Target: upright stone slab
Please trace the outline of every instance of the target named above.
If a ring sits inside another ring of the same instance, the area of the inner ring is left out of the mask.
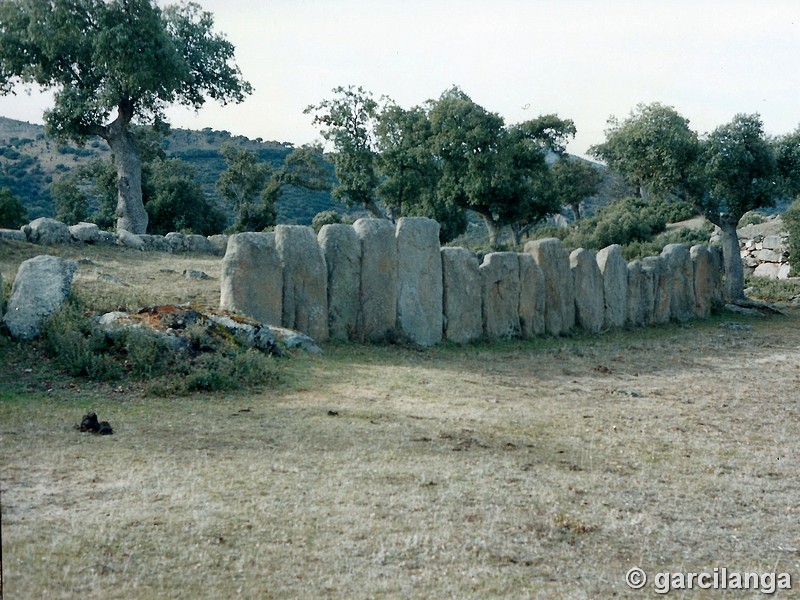
[[[519,307],[520,332],[522,337],[527,339],[545,333],[545,323],[544,319],[545,309],[545,288],[543,272],[531,254],[521,253],[517,255],[519,263],[520,292]]]
[[[336,340],[356,339],[356,332],[359,304],[361,261],[361,243],[352,226],[345,224],[329,224],[323,226],[318,235],[318,242],[322,250],[327,268],[328,284],[328,324],[330,338]]]
[[[498,252],[487,254],[479,268],[482,282],[482,301],[483,331],[485,336],[489,338],[508,338],[520,335],[519,302],[520,294],[519,261],[515,252]]]
[[[627,264],[627,280],[626,303],[626,319],[625,324],[630,327],[640,327],[646,325],[647,319],[644,315],[643,300],[643,276],[642,265],[640,261],[634,260]]]
[[[694,297],[695,301],[694,305],[696,315],[701,318],[707,318],[711,315],[713,290],[713,268],[711,255],[708,249],[705,245],[696,245],[691,247],[690,252],[691,261],[693,266]]]
[[[6,313],[3,320],[12,336],[16,338],[32,339],[39,335],[41,326],[44,320],[59,309],[67,299],[74,274],[77,269],[77,261],[46,255],[41,255],[24,261],[19,267],[13,286]]]
[[[670,307],[671,301],[671,278],[664,259],[660,256],[645,257],[642,261],[642,268],[645,275],[652,282],[653,306],[648,324],[661,324],[669,322],[671,315],[671,311]]]
[[[541,269],[544,276],[545,294],[545,307],[544,312],[545,332],[551,335],[559,335],[566,333],[575,326],[575,304],[574,283],[569,262],[569,256],[558,238],[547,238],[539,240],[529,241],[525,246],[525,252],[532,255]]]
[[[626,323],[627,311],[628,271],[626,262],[622,255],[622,246],[615,244],[602,249],[597,254],[597,263],[603,278],[605,311],[604,318],[604,324],[605,328],[621,327]]]
[[[397,281],[398,277],[397,248],[394,225],[390,221],[383,219],[367,218],[357,220],[353,226],[361,244],[361,267],[360,310],[357,327],[357,336],[359,340],[380,341],[395,329],[397,310]]]
[[[724,264],[723,253],[721,247],[716,245],[709,246],[709,252],[711,261],[712,279],[712,311],[720,309],[725,304],[724,295],[725,296],[723,279],[724,271]]]
[[[443,277],[443,314],[444,338],[455,343],[466,343],[480,338],[483,333],[482,302],[482,282],[477,257],[467,249],[459,247],[446,247],[441,249]]]
[[[220,305],[222,309],[243,313],[263,323],[277,325],[282,322],[283,290],[283,272],[276,245],[274,233],[245,232],[230,236],[222,263],[221,274],[221,296]]]
[[[692,264],[688,247],[684,244],[669,244],[663,250],[661,254],[665,261],[670,274],[671,284],[670,308],[672,317],[680,321],[685,321],[696,317],[695,311],[694,276]]]
[[[327,270],[324,257],[313,229],[307,226],[295,225],[277,225],[275,229],[275,240],[283,271],[283,291],[282,326],[304,333],[319,342],[328,341]]]
[[[569,257],[571,270],[574,280],[575,302],[576,309],[575,314],[577,325],[589,333],[599,333],[604,325],[605,313],[603,286],[603,278],[597,263],[595,251],[579,248],[571,253]]]
[[[425,347],[439,343],[442,339],[443,295],[442,267],[439,238],[440,225],[435,221],[424,217],[404,217],[397,221],[396,229],[398,269],[397,325],[400,332],[412,343]]]

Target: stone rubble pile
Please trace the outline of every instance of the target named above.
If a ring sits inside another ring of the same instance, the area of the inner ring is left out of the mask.
[[[0,229],[0,239],[12,240],[44,245],[66,244],[75,242],[91,244],[120,245],[143,251],[156,251],[172,253],[197,253],[212,254],[221,256],[225,254],[229,236],[219,234],[206,237],[201,235],[172,232],[165,236],[144,234],[139,235],[123,230],[113,233],[100,230],[96,224],[83,222],[70,226],[51,218],[41,217],[22,227],[18,230],[8,229]]]
[[[578,248],[569,255],[557,238],[527,242],[524,253],[502,252],[488,253],[480,264],[474,253],[462,248],[439,247],[439,223],[423,217],[400,218],[396,225],[381,219],[361,219],[352,225],[338,224],[324,226],[315,240],[309,227],[280,225],[271,233],[246,233],[231,235],[223,261],[221,283],[221,309],[240,312],[258,320],[296,329],[320,341],[333,340],[373,341],[400,339],[425,348],[444,341],[464,343],[478,339],[564,335],[578,327],[594,334],[613,327],[646,325],[708,317],[713,306],[722,306],[722,256],[718,247],[668,245],[660,255],[626,263],[617,244],[596,252]]]

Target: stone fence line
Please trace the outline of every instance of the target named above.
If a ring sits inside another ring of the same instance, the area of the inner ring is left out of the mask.
[[[422,217],[405,217],[394,223],[381,219],[360,219],[353,224],[324,225],[317,236],[308,226],[279,225],[271,233],[241,233],[230,236],[222,265],[220,307],[305,333],[320,342],[328,340],[381,341],[394,337],[425,347],[445,341],[465,343],[473,340],[567,334],[577,327],[591,333],[622,326],[634,327],[708,317],[713,305],[722,304],[722,257],[719,248],[670,244],[658,255],[626,263],[618,244],[596,252],[580,248],[569,254],[556,237],[527,242],[524,252],[495,252],[486,255],[480,265],[475,254],[464,248],[440,247],[438,222]]]

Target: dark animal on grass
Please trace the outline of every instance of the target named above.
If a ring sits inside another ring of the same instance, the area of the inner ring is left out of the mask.
[[[99,421],[96,413],[92,412],[84,415],[80,425],[76,425],[76,429],[82,432],[88,432],[100,435],[113,435],[113,430],[110,424],[106,421]]]

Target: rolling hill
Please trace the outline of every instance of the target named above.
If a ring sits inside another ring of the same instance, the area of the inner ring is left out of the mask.
[[[49,190],[51,183],[75,167],[97,158],[107,158],[111,155],[107,145],[102,139],[90,139],[84,147],[60,143],[46,136],[43,126],[0,117],[0,190],[6,187],[28,207],[30,219],[54,215],[54,206]],[[232,136],[228,131],[216,131],[209,128],[200,131],[176,129],[163,139],[162,145],[168,157],[182,158],[196,169],[198,179],[209,196],[222,205],[222,201],[214,185],[226,165],[219,148],[225,143],[230,142],[254,152],[264,161],[277,168],[293,148],[291,144],[251,139],[241,136]],[[316,213],[325,210],[347,211],[345,207],[333,199],[329,193],[290,187],[278,201],[278,223],[309,224]]]

